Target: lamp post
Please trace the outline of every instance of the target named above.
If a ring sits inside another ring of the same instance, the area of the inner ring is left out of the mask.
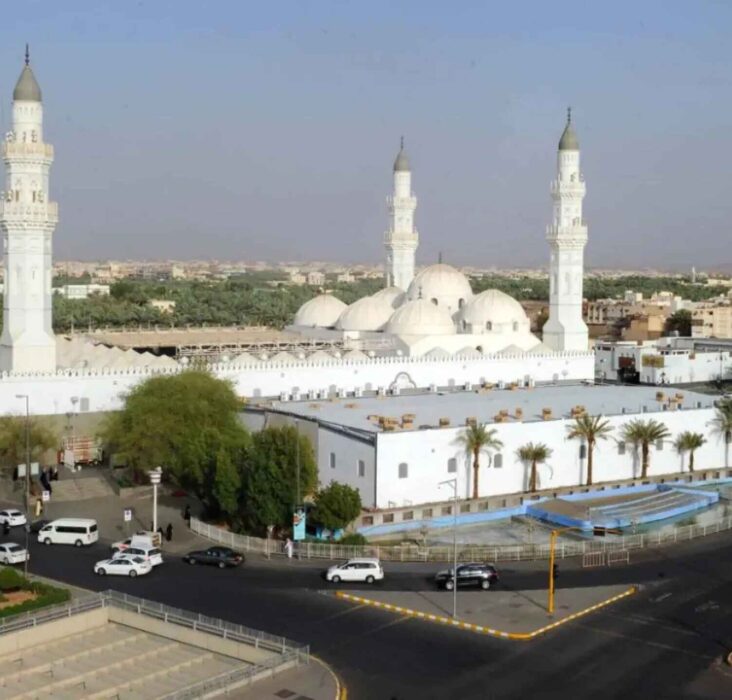
[[[162,466],[148,472],[150,482],[153,486],[153,532],[157,533],[158,529],[157,507],[158,505],[158,486],[161,482],[162,476]]]
[[[26,408],[25,431],[25,446],[26,458],[24,488],[24,503],[26,519],[25,530],[25,543],[26,555],[24,563],[24,573],[27,577],[28,569],[29,537],[30,524],[29,501],[30,471],[31,454],[30,443],[30,428],[29,397],[27,394],[17,394],[16,398],[21,399],[25,399]]]
[[[437,483],[438,486],[447,485],[452,486],[454,495],[453,512],[453,567],[453,611],[452,615],[453,619],[457,619],[457,589],[458,585],[457,576],[457,561],[458,557],[457,540],[457,522],[458,500],[458,482],[457,477]]]

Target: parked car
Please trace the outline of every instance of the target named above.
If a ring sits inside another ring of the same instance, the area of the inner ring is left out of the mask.
[[[15,543],[4,543],[0,545],[0,563],[7,564],[13,564],[25,562],[31,558],[27,550],[21,546]]]
[[[217,565],[220,569],[237,566],[244,562],[244,556],[228,547],[215,546],[207,549],[208,550],[192,551],[183,557],[184,561],[192,565],[199,564]]]
[[[122,541],[114,542],[111,546],[112,550],[121,552],[132,546],[144,546],[161,548],[162,540],[160,533],[148,531],[140,531]]]
[[[14,509],[7,509],[3,510],[0,510],[0,525],[4,525],[6,523],[11,527],[20,526],[25,525],[27,521],[26,517],[21,511]]]
[[[29,526],[29,532],[33,534],[37,534],[42,528],[51,522],[50,520],[46,519],[37,519],[39,520],[32,521]]]
[[[457,583],[458,587],[467,586],[478,586],[484,590],[488,590],[493,585],[499,581],[499,574],[493,564],[471,563],[459,564],[457,567]],[[448,590],[453,590],[455,585],[454,569],[449,569],[438,572],[435,577],[435,581],[438,586]]]
[[[99,575],[122,575],[132,577],[148,574],[153,568],[150,561],[136,556],[120,556],[116,558],[101,560],[94,565],[94,572]]]
[[[356,558],[330,567],[326,572],[325,577],[327,581],[335,583],[350,581],[364,582],[371,584],[378,580],[383,580],[384,576],[384,572],[379,560],[374,558]]]
[[[149,560],[153,567],[163,564],[163,559],[161,550],[156,547],[139,544],[135,546],[129,546],[123,551],[118,551],[113,554],[112,558],[114,559],[119,558],[124,556],[141,557],[144,559]]]

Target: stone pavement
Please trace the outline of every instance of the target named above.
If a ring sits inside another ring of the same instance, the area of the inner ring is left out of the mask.
[[[225,696],[231,700],[280,700],[284,699],[297,700],[339,700],[345,698],[345,694],[334,672],[327,666],[318,660],[311,657],[309,664],[277,674],[272,679],[259,681],[253,686],[236,691],[231,691]]]
[[[547,590],[501,590],[498,586],[488,591],[465,589],[459,589],[457,596],[457,619],[463,622],[515,634],[529,633],[594,606],[608,599],[621,594],[630,588],[627,584],[566,589],[558,588],[555,594],[555,612],[550,616],[547,611]],[[348,594],[380,603],[408,609],[443,618],[451,618],[453,609],[453,593],[439,590],[429,591],[384,591],[376,587],[360,590],[348,590]]]

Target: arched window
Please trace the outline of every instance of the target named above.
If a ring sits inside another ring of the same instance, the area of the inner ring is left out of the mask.
[[[503,455],[500,453],[498,453],[494,455],[493,460],[493,464],[494,468],[502,468],[503,466]]]
[[[398,465],[398,477],[401,479],[408,478],[408,464],[404,462],[403,462]]]
[[[492,331],[492,323],[491,321],[487,321],[486,324],[486,330],[491,331]]]
[[[458,308],[462,308],[463,307],[465,302],[464,298],[460,298],[458,301]]]
[[[447,462],[447,469],[448,473],[456,473],[457,471],[457,459],[455,458],[449,458]]]
[[[436,298],[432,298],[431,301],[436,307],[438,304],[438,299]]]
[[[463,319],[461,322],[463,331],[467,330],[467,321]]]
[[[579,457],[581,460],[586,459],[587,455],[587,447],[585,444],[581,444],[579,448]]]
[[[513,326],[513,330],[514,332],[518,332],[519,328],[519,323],[516,321],[514,321],[512,325]]]

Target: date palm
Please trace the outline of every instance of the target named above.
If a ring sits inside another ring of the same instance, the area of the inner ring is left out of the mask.
[[[665,425],[653,419],[645,420],[639,419],[635,419],[624,425],[621,430],[622,440],[629,442],[637,448],[641,447],[642,464],[641,478],[646,478],[650,460],[650,445],[671,436]]]
[[[545,462],[552,456],[552,449],[542,443],[535,443],[531,442],[520,447],[517,451],[517,455],[521,461],[531,463],[531,470],[529,486],[528,492],[535,492],[537,487],[537,465]]]
[[[724,439],[725,451],[725,468],[729,463],[729,446],[732,439],[732,400],[728,399],[724,399],[717,404],[716,414],[711,422],[714,433],[720,436]]]
[[[472,424],[467,426],[462,434],[458,436],[457,441],[464,449],[470,459],[472,456],[473,476],[473,493],[472,498],[477,499],[479,495],[479,481],[480,453],[491,449],[498,450],[503,447],[502,441],[495,436],[497,431],[496,429],[489,429],[484,425]]]
[[[700,433],[696,433],[688,431],[684,431],[678,435],[675,443],[675,447],[678,453],[682,455],[685,452],[689,451],[689,471],[694,472],[694,454],[695,450],[703,446],[706,442],[706,438]]]
[[[587,486],[591,486],[593,482],[593,462],[594,448],[597,440],[606,440],[613,429],[610,425],[609,421],[601,416],[590,417],[587,413],[575,418],[575,424],[568,427],[568,439],[574,439],[579,438],[587,442]]]

